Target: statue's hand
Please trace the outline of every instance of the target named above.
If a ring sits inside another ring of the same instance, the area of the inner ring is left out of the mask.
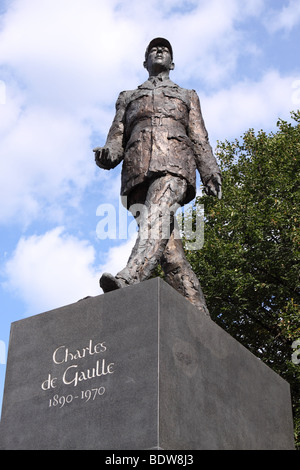
[[[218,199],[222,199],[222,182],[221,177],[219,174],[215,174],[211,176],[211,177],[207,182],[204,188],[206,194],[208,195],[212,195],[218,197]]]
[[[95,161],[98,166],[103,169],[107,169],[111,168],[111,160],[110,155],[109,148],[105,147],[97,147],[92,150],[95,152]]]

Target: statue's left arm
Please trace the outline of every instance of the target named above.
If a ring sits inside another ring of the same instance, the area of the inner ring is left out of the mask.
[[[189,137],[193,144],[196,160],[197,167],[204,185],[205,192],[210,195],[217,196],[220,200],[222,196],[221,183],[222,185],[221,173],[209,142],[208,135],[201,112],[200,102],[197,93],[191,89],[190,95],[189,130],[188,128]]]

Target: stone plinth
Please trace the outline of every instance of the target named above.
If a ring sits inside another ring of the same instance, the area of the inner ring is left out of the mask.
[[[108,449],[112,450],[175,449],[293,449],[293,431],[289,385],[207,317],[200,317],[197,309],[159,278],[138,285],[80,301],[76,303],[13,323],[11,331],[1,426],[1,449]]]

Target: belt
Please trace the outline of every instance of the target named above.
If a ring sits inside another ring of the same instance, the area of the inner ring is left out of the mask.
[[[184,125],[179,121],[169,117],[165,117],[160,115],[153,115],[153,116],[136,121],[131,127],[131,132],[137,128],[154,127],[161,127],[161,126],[165,127],[174,126],[179,130],[185,135],[186,134],[186,130]]]

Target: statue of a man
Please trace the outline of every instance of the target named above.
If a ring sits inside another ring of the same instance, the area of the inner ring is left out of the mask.
[[[144,66],[149,74],[149,79],[135,90],[121,92],[116,103],[116,114],[108,135],[105,146],[94,149],[96,164],[103,169],[111,169],[123,161],[122,174],[121,195],[137,221],[139,228],[138,236],[126,267],[114,276],[106,272],[101,276],[100,285],[105,292],[135,284],[150,278],[158,263],[162,267],[167,282],[188,299],[205,314],[209,314],[199,282],[185,257],[181,239],[175,236],[174,221],[176,209],[192,200],[196,194],[196,168],[198,170],[207,193],[221,198],[221,174],[210,145],[201,112],[199,98],[194,90],[183,89],[170,80],[169,74],[174,68],[172,46],[165,38],[154,38],[146,49]]]

